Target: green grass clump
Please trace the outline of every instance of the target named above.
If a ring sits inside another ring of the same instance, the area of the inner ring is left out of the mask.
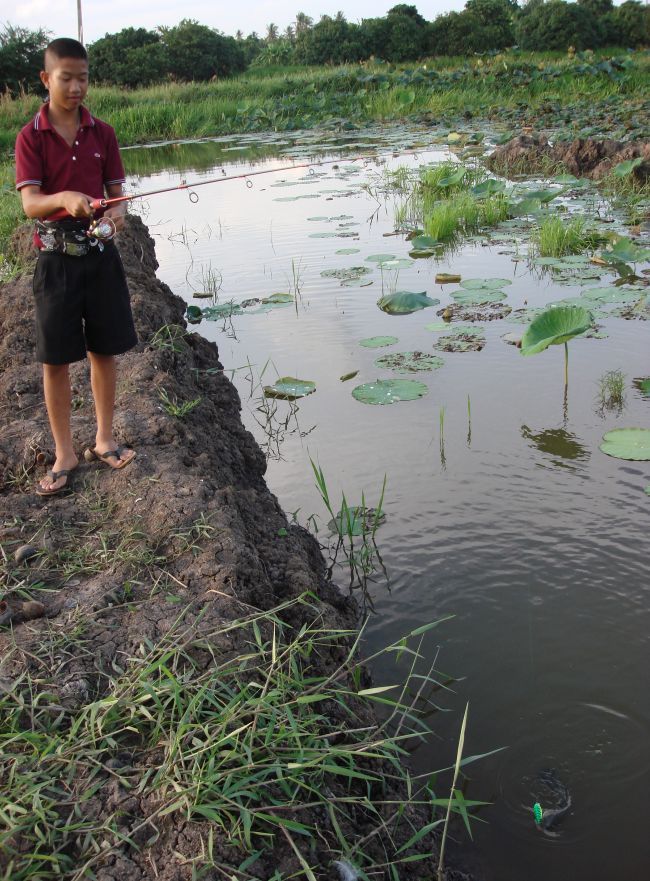
[[[472,233],[482,229],[492,227],[507,219],[509,206],[508,199],[501,193],[478,200],[467,192],[462,193],[430,203],[425,199],[424,214],[424,228],[426,233],[441,242],[448,242],[460,235]]]
[[[23,268],[15,255],[11,253],[9,246],[10,240],[17,227],[26,221],[23,210],[20,196],[15,189],[14,165],[9,162],[1,162],[0,167],[0,281],[9,279]]]
[[[573,218],[566,223],[562,218],[552,214],[542,222],[532,241],[540,256],[547,257],[560,257],[572,254],[578,254],[588,250],[593,250],[602,242],[603,238],[601,234],[587,227],[587,221],[583,218]]]
[[[395,878],[401,862],[432,858],[435,846],[423,835],[441,823],[434,810],[450,807],[468,823],[467,806],[479,804],[457,796],[436,798],[429,785],[407,779],[401,761],[413,744],[429,733],[425,692],[436,685],[431,673],[415,676],[414,669],[426,625],[388,648],[392,659],[409,658],[404,684],[364,689],[356,650],[360,634],[323,627],[317,605],[306,594],[265,612],[255,612],[213,628],[179,614],[176,623],[156,645],[144,638],[140,652],[106,671],[101,694],[72,709],[57,696],[54,644],[43,645],[37,682],[26,669],[8,689],[0,690],[0,845],[2,877],[14,881],[88,878],[128,841],[131,848],[147,847],[167,826],[193,821],[205,840],[195,868],[222,872],[221,849],[211,847],[215,833],[228,843],[228,876],[255,877],[255,862],[279,842],[291,845],[302,866],[297,877],[315,878],[321,850],[341,856],[369,876],[388,867]],[[144,808],[144,814],[125,815],[118,806],[97,811],[110,780],[131,793]],[[431,823],[424,829],[411,826],[409,807],[427,804]],[[317,659],[331,655],[343,659],[326,673]],[[395,782],[409,788],[404,801],[394,802]],[[383,722],[373,722],[375,704],[381,706]],[[285,617],[305,622],[298,628],[285,623]],[[53,678],[49,685],[42,680],[46,669]]]
[[[621,411],[625,402],[625,389],[626,377],[621,370],[611,370],[604,373],[598,380],[598,390],[597,399],[600,411],[610,410]]]

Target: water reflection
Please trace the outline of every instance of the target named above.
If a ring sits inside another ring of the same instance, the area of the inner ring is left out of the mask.
[[[552,464],[561,467],[574,469],[564,460],[574,461],[589,460],[590,453],[586,446],[579,442],[575,435],[563,428],[547,429],[536,432],[532,431],[528,426],[522,424],[521,431],[522,436],[541,452],[552,457]]]

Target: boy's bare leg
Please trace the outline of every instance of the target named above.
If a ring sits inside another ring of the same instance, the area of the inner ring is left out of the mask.
[[[69,365],[57,365],[43,364],[44,396],[50,424],[55,443],[55,462],[52,469],[54,472],[62,470],[70,470],[79,463],[73,447],[70,421],[71,409],[71,392],[69,374]],[[48,477],[44,477],[40,483],[41,489],[47,491],[54,490],[65,485],[66,477],[62,476],[54,482]]]
[[[91,385],[95,406],[97,422],[97,430],[95,444],[95,452],[101,454],[109,450],[117,449],[118,445],[113,435],[113,421],[115,405],[116,385],[117,370],[115,357],[88,352],[91,371]],[[131,450],[124,449],[119,457],[111,457],[104,460],[114,468],[120,467],[120,464],[132,458],[134,454]]]

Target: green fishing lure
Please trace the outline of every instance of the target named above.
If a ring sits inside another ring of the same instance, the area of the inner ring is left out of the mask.
[[[543,817],[543,810],[540,803],[536,802],[533,806],[533,811],[535,822],[538,826],[541,822]]]

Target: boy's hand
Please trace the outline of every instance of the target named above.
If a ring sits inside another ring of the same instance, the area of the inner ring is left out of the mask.
[[[63,194],[62,205],[69,215],[80,218],[85,217],[91,217],[93,213],[90,198],[82,193],[73,191],[65,191]]]

